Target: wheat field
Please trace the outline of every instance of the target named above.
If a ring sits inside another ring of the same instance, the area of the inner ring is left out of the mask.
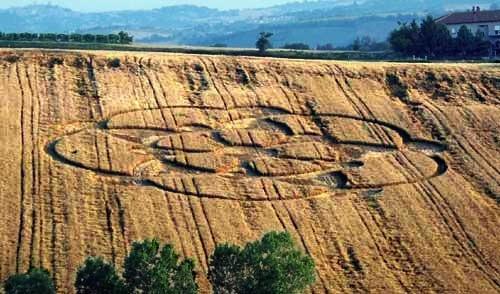
[[[100,255],[120,266],[133,241],[155,237],[172,244],[182,256],[195,258],[202,294],[211,292],[206,276],[208,259],[216,244],[229,242],[241,245],[273,230],[290,232],[302,250],[314,257],[318,280],[309,293],[500,293],[500,68],[490,65],[405,64],[307,61],[166,54],[85,52],[13,51],[0,51],[0,264],[0,281],[33,265],[50,269],[60,293],[72,293],[75,271],[88,255]]]

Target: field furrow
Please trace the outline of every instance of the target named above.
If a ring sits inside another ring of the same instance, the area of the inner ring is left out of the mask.
[[[244,244],[271,230],[288,230],[302,250],[312,256],[316,264],[317,283],[306,293],[496,293],[500,292],[499,215],[500,156],[498,68],[486,65],[355,63],[137,53],[5,51],[0,52],[0,116],[3,120],[0,132],[0,281],[34,266],[49,268],[60,293],[73,293],[74,272],[87,256],[99,255],[120,266],[134,241],[152,237],[172,244],[182,256],[195,259],[201,293],[211,293],[207,274],[210,256],[218,243]],[[404,85],[405,97],[396,86]],[[399,85],[390,84],[396,75]],[[109,61],[118,57],[118,66]]]

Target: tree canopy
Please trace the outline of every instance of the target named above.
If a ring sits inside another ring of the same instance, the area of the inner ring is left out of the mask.
[[[117,294],[125,293],[125,286],[124,282],[116,272],[116,270],[114,266],[106,262],[101,257],[90,257],[85,262],[83,266],[78,270],[75,283],[76,292],[79,294],[98,294],[102,293]]]
[[[102,293],[117,294],[142,293],[153,294],[192,294],[197,293],[198,287],[196,283],[196,276],[194,270],[195,265],[193,261],[189,259],[180,261],[179,257],[171,245],[166,245],[162,246],[156,239],[133,243],[131,251],[125,260],[124,267],[123,278],[118,275],[114,266],[106,262],[102,258],[91,257],[86,260],[84,264],[78,271],[75,283],[75,287],[78,294],[98,294]]]
[[[133,42],[133,37],[126,32],[122,31],[117,34],[108,34],[104,35],[102,34],[97,35],[91,34],[84,34],[84,35],[75,33],[71,34],[39,33],[41,34],[25,32],[27,33],[6,33],[0,32],[0,41],[19,41],[42,42],[65,42],[88,43],[99,43],[122,44],[129,44]]]
[[[14,275],[7,279],[4,285],[4,289],[6,294],[55,294],[55,287],[49,272],[47,270],[39,268],[31,268],[27,273]]]
[[[298,50],[310,50],[310,46],[308,44],[302,43],[288,43],[282,46],[283,49]]]
[[[461,26],[454,39],[446,26],[436,22],[431,16],[427,16],[419,25],[415,20],[409,24],[401,22],[399,27],[390,33],[389,40],[390,44],[395,51],[407,56],[414,56],[434,58],[453,57],[457,56],[462,57],[474,57],[487,55],[489,50],[490,45],[483,34],[479,31],[474,34],[467,26]]]
[[[272,44],[270,40],[270,39],[273,35],[273,33],[265,32],[261,32],[259,37],[256,43],[256,47],[262,55],[264,53],[269,49],[272,48]]]
[[[146,240],[142,242],[134,243],[131,251],[125,262],[123,276],[128,289],[131,293],[184,294],[197,293],[198,288],[195,280],[194,263],[192,260],[188,259],[181,261],[171,245],[166,245],[162,247],[157,240]]]
[[[289,294],[300,293],[315,281],[315,266],[312,258],[298,250],[289,233],[272,232],[267,234],[260,240],[249,243],[244,247],[227,244],[217,246],[210,260],[208,277],[216,294],[226,294],[233,293],[244,294],[251,293],[274,294]]]
[[[215,294],[296,294],[301,293],[316,281],[315,266],[312,258],[298,249],[290,233],[269,232],[259,240],[248,243],[243,247],[227,244],[218,245],[210,258],[208,276]],[[125,259],[122,274],[118,273],[114,265],[99,257],[88,257],[77,272],[74,285],[77,294],[194,294],[198,292],[194,262],[190,259],[181,260],[171,244],[162,245],[157,239],[133,243],[130,253]],[[4,284],[5,294],[55,294],[55,287],[48,270],[33,268],[26,273],[11,276]]]

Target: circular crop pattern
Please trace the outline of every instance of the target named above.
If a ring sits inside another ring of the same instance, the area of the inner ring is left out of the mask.
[[[169,107],[159,109],[137,110],[118,114],[89,128],[85,128],[57,139],[49,144],[48,151],[55,159],[72,166],[89,170],[107,176],[121,177],[131,183],[152,186],[170,192],[199,197],[250,201],[291,200],[330,195],[340,190],[380,189],[389,186],[420,182],[447,172],[446,162],[437,155],[444,150],[444,146],[438,142],[415,139],[404,129],[384,122],[327,113],[314,113],[292,114],[266,107],[249,107],[229,110],[198,107]]]

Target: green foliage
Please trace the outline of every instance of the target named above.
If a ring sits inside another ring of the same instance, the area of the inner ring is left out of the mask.
[[[224,48],[196,48],[174,47],[158,47],[133,45],[131,46],[120,44],[86,43],[80,43],[70,42],[66,43],[58,42],[43,42],[35,41],[31,42],[9,41],[4,41],[0,40],[0,47],[7,48],[33,48],[56,49],[81,50],[97,50],[120,51],[147,52],[164,52],[188,54],[205,54],[231,56],[266,56],[279,58],[298,59],[343,60],[393,60],[399,57],[392,52],[353,52],[337,51],[327,52],[305,51],[279,50],[268,51],[262,54],[255,50],[249,49],[240,49],[228,50]]]
[[[250,279],[251,272],[244,274],[244,272],[248,267],[244,259],[242,250],[240,247],[228,244],[224,244],[216,247],[216,248],[210,259],[209,270],[208,277],[212,284],[213,290],[215,294],[220,294],[245,293],[244,290],[245,282]]]
[[[20,57],[19,56],[14,54],[10,54],[10,55],[5,56],[3,59],[8,62],[11,63],[15,63],[20,60]]]
[[[223,43],[216,43],[212,45],[209,47],[218,48],[227,48],[228,46],[227,44]]]
[[[129,44],[133,42],[133,36],[129,35],[127,32],[121,31],[118,33],[119,39],[119,43],[122,44]]]
[[[108,36],[106,35],[101,35],[99,34],[95,36],[96,42],[99,43],[108,43]]]
[[[310,46],[308,44],[302,43],[287,43],[282,47],[283,49],[298,50],[310,50]]]
[[[349,257],[349,259],[355,271],[362,273],[363,271],[363,267],[355,251],[354,247],[350,246],[348,246],[347,249],[347,253]]]
[[[75,287],[78,294],[98,294],[102,293],[117,294],[141,293],[154,294],[195,294],[198,290],[194,269],[195,265],[193,261],[189,259],[181,261],[171,245],[166,245],[162,247],[157,240],[146,240],[142,242],[137,242],[132,245],[132,250],[125,260],[123,278],[118,275],[113,265],[106,263],[102,258],[88,258],[83,265],[78,271],[75,283]]]
[[[64,64],[64,60],[60,57],[56,56],[51,56],[53,57],[50,57],[47,63],[48,67],[50,68],[54,68],[56,64],[57,65],[62,65]]]
[[[82,36],[81,34],[73,33],[75,34],[71,34],[70,37],[70,41],[73,42],[81,42],[83,41]]]
[[[58,34],[57,37],[57,41],[60,42],[69,42],[70,38],[69,39],[69,35],[65,34]]]
[[[450,44],[452,44],[452,40],[451,35],[449,31],[445,25],[439,24],[434,20],[432,16],[427,16],[422,22],[420,26],[420,42],[421,48],[426,55],[430,57],[441,57],[445,55],[450,48]]]
[[[488,55],[491,45],[485,38],[484,34],[478,31],[475,36],[467,26],[462,26],[458,32],[456,38],[452,38],[451,34],[445,25],[437,23],[431,16],[427,16],[419,25],[414,21],[409,24],[404,23],[398,28],[391,32],[389,37],[389,41],[393,49],[397,52],[407,56],[426,56],[430,58],[457,57],[476,57]]]
[[[319,44],[317,45],[316,50],[321,51],[331,51],[335,50],[335,48],[333,44],[332,43],[328,43],[323,45]]]
[[[121,65],[121,60],[118,58],[110,58],[112,59],[108,59],[107,63],[108,67],[113,68],[119,68]]]
[[[81,43],[91,43],[120,44],[129,44],[133,42],[133,37],[127,33],[123,31],[117,34],[101,35],[86,34],[84,35],[74,33],[70,35],[66,34],[43,33],[39,34],[26,32],[24,33],[4,33],[0,32],[0,41],[15,41],[38,42],[55,42],[66,43],[70,42]]]
[[[352,45],[348,48],[346,49],[351,49],[355,51],[366,51],[364,52],[373,51],[385,51],[390,49],[390,45],[386,42],[379,42],[371,37],[369,36],[364,36],[360,38],[359,37],[355,39]]]
[[[264,54],[268,49],[272,48],[272,44],[270,40],[270,39],[273,35],[273,33],[265,32],[261,32],[259,37],[256,43],[256,47],[259,51],[259,53]]]
[[[362,51],[366,52],[373,51],[383,51],[388,50],[390,46],[387,42],[379,42],[369,36],[364,36],[360,38],[359,37],[355,39],[351,45],[344,49],[358,51]]]
[[[399,98],[404,101],[408,101],[409,100],[409,96],[408,87],[399,77],[396,73],[387,73],[386,78],[386,83],[391,92],[391,94]]]
[[[195,279],[194,264],[192,260],[185,260],[179,263],[179,257],[175,252],[171,245],[165,245],[162,249],[158,240],[146,240],[139,243],[134,243],[131,251],[125,262],[123,277],[130,292],[135,293],[182,294],[197,293],[197,287]]]
[[[475,56],[483,56],[488,55],[491,49],[491,43],[487,40],[485,35],[483,32],[477,31],[474,37],[474,41],[472,55]]]
[[[15,275],[8,278],[4,285],[5,294],[55,294],[55,287],[49,272],[47,270],[38,268],[31,268],[27,273]]]
[[[96,36],[91,34],[84,34],[82,37],[82,41],[86,43],[92,43],[96,42]]]
[[[359,37],[355,39],[351,47],[353,48],[350,48],[354,51],[360,51],[361,49],[361,41]]]
[[[90,257],[85,262],[83,266],[78,270],[75,283],[75,286],[77,294],[98,294],[102,293],[117,294],[126,293],[124,283],[118,275],[114,266],[106,262],[101,258]]]
[[[315,266],[313,260],[298,249],[289,233],[272,232],[267,234],[260,240],[247,244],[243,249],[237,246],[226,244],[217,247],[210,259],[208,276],[215,294],[227,294],[232,293],[245,294],[249,293],[276,294],[289,294],[300,293],[315,281]]]
[[[461,56],[467,56],[473,50],[474,36],[471,31],[467,26],[463,25],[464,26],[461,26],[457,34],[457,38],[455,40],[455,45],[458,52]]]

